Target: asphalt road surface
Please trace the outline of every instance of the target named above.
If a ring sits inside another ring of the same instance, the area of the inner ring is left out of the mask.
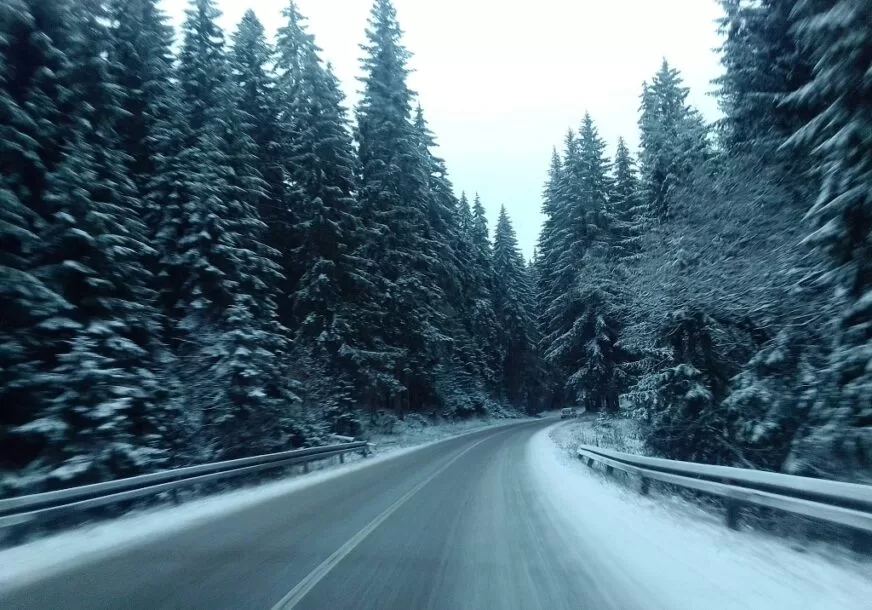
[[[554,419],[484,430],[436,444],[337,477],[193,527],[170,537],[152,540],[88,564],[78,565],[16,591],[0,592],[0,609],[117,609],[199,608],[206,609],[420,609],[630,609],[638,607],[625,587],[604,580],[594,552],[581,553],[553,505],[542,500],[540,483],[533,479],[526,448],[529,438]]]

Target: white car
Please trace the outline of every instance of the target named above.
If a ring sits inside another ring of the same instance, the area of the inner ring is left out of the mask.
[[[575,408],[563,408],[561,411],[561,419],[573,418],[577,417],[577,413]]]

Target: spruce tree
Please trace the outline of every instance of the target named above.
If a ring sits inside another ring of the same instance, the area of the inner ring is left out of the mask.
[[[428,224],[429,196],[427,160],[421,154],[412,120],[412,93],[407,84],[409,53],[401,43],[402,33],[396,19],[396,12],[390,0],[376,0],[371,13],[363,62],[363,95],[358,109],[356,134],[361,171],[360,200],[363,220],[378,231],[380,241],[367,245],[366,256],[376,261],[379,273],[386,283],[382,308],[392,323],[382,331],[388,344],[403,349],[404,355],[394,375],[405,390],[398,394],[395,388],[387,387],[382,391],[395,398],[395,408],[402,412],[408,407],[416,408],[433,395],[433,369],[448,341],[441,331],[443,321],[437,308],[444,296],[432,279],[431,270],[438,266],[437,254]]]
[[[872,92],[869,70],[872,42],[868,34],[872,7],[861,0],[801,0],[796,7],[798,39],[813,59],[815,68],[812,80],[793,94],[789,102],[808,109],[821,109],[818,114],[796,133],[788,143],[815,151],[822,182],[819,197],[807,213],[817,227],[806,241],[829,257],[830,265],[822,277],[833,285],[841,315],[834,323],[836,339],[825,374],[830,383],[820,391],[813,405],[809,425],[795,451],[792,464],[793,469],[835,475],[839,466],[862,472],[869,470],[872,447],[869,420],[872,409],[872,378],[869,352],[870,332],[872,325],[872,244],[869,228],[872,223]]]
[[[283,206],[287,203],[286,188],[286,173],[283,164],[282,135],[279,120],[278,95],[276,83],[271,72],[271,65],[274,59],[274,50],[266,39],[264,28],[250,8],[243,16],[233,37],[233,46],[230,60],[232,80],[236,90],[236,120],[243,126],[244,134],[250,142],[253,167],[263,182],[255,202],[260,219],[266,224],[265,239],[269,246],[277,250],[283,242],[280,217]]]
[[[429,128],[419,104],[415,110],[414,124],[419,152],[424,160],[428,177],[426,235],[435,255],[429,270],[430,279],[442,292],[444,298],[438,307],[441,319],[440,330],[446,337],[450,337],[450,349],[441,354],[437,370],[437,393],[447,413],[487,409],[483,402],[483,383],[487,375],[469,322],[474,314],[476,288],[473,268],[462,269],[458,250],[460,235],[457,212],[458,201],[454,194],[444,160],[435,155],[436,140]],[[479,400],[469,400],[477,395]]]
[[[616,298],[611,267],[616,222],[609,198],[612,189],[605,147],[590,116],[586,113],[577,137],[570,131],[566,139],[566,152],[562,163],[555,159],[552,163],[551,181],[546,189],[546,211],[550,213],[542,232],[546,239],[539,242],[544,251],[539,282],[543,303],[541,314],[542,356],[569,399],[593,410],[616,408],[617,396],[614,380],[617,357],[614,347],[617,338],[616,323],[613,312]]]
[[[719,22],[721,34],[726,38],[720,50],[724,74],[716,80],[720,105],[724,113],[723,125],[726,144],[731,151],[749,153],[759,157],[767,157],[766,164],[773,164],[776,154],[779,163],[786,167],[802,168],[800,155],[778,153],[778,149],[789,136],[813,116],[808,109],[797,108],[785,103],[787,95],[809,82],[813,73],[810,59],[797,43],[791,31],[794,24],[792,13],[797,0],[766,0],[752,3],[745,0],[721,0],[724,15]]]
[[[616,260],[626,263],[637,261],[641,252],[641,242],[644,229],[645,211],[641,201],[640,187],[635,163],[623,138],[619,138],[613,166],[614,174],[609,202],[613,219],[612,228],[613,240],[611,246],[612,255]]]
[[[120,90],[120,102],[124,112],[118,119],[116,126],[128,170],[144,206],[144,217],[150,237],[156,231],[164,201],[159,198],[166,190],[160,186],[180,138],[177,128],[180,111],[173,82],[173,58],[172,51],[174,33],[163,12],[159,9],[157,0],[112,0],[108,5],[111,24],[110,66],[113,78]]]
[[[533,313],[533,295],[525,261],[518,246],[516,234],[503,205],[500,211],[495,233],[493,249],[493,266],[495,275],[494,306],[500,331],[499,341],[501,358],[502,383],[506,398],[513,404],[531,409],[536,399],[534,387],[536,368],[535,335]]]
[[[464,192],[457,203],[456,214],[457,238],[455,248],[458,264],[458,269],[464,297],[463,319],[472,344],[468,347],[471,351],[469,364],[477,377],[484,382],[487,388],[493,393],[497,390],[499,381],[492,367],[496,336],[496,320],[494,315],[492,295],[493,279],[489,274],[489,267],[482,265],[483,258],[473,236],[473,213],[467,197]],[[478,208],[482,208],[479,200]]]
[[[641,139],[640,170],[644,192],[653,217],[659,220],[666,220],[671,213],[672,195],[675,188],[684,183],[693,169],[706,159],[708,153],[707,130],[699,113],[686,104],[688,89],[684,86],[679,72],[664,59],[660,69],[654,77],[651,84],[643,84],[643,89],[639,124]]]
[[[280,63],[287,70],[280,75],[284,83],[278,93],[286,116],[292,120],[292,131],[284,136],[285,169],[295,187],[292,194],[297,206],[294,230],[298,244],[293,253],[300,270],[290,298],[295,319],[299,320],[295,341],[317,373],[306,384],[306,397],[318,407],[337,432],[356,432],[349,428],[352,409],[358,405],[358,394],[369,395],[377,390],[386,372],[393,372],[393,354],[372,331],[382,324],[379,294],[381,280],[375,274],[374,263],[363,255],[362,249],[378,239],[360,220],[358,204],[355,197],[357,165],[339,84],[329,65],[323,66],[313,39],[306,31],[302,17],[292,3],[285,13],[288,21],[281,31],[279,46]]]
[[[7,99],[7,110],[17,106],[16,93],[22,101],[39,92],[42,104],[19,106],[24,113],[47,112],[51,118],[33,140],[52,157],[31,156],[29,163],[39,159],[17,182],[28,189],[29,220],[40,247],[16,259],[57,296],[53,317],[42,320],[36,333],[28,331],[26,318],[19,317],[19,328],[9,330],[19,347],[40,346],[41,366],[31,371],[35,379],[51,380],[52,387],[24,386],[13,380],[9,388],[20,391],[23,405],[32,407],[26,424],[11,429],[13,446],[22,441],[29,471],[44,486],[58,486],[131,474],[168,462],[167,445],[176,413],[162,385],[158,320],[150,276],[143,263],[153,252],[147,244],[142,203],[130,179],[115,127],[123,113],[117,87],[111,80],[110,39],[102,4],[88,1],[73,4],[59,3],[50,9],[42,3],[33,3],[30,25],[16,31],[20,35],[35,26],[58,28],[50,38],[63,47],[32,55],[3,54],[7,66],[17,69],[16,63],[44,57],[55,64],[49,73],[43,65],[41,78],[20,80],[21,87]],[[21,285],[33,298],[50,296],[28,280]],[[29,350],[19,348],[11,372],[20,371]],[[36,301],[30,319],[43,315],[47,307]],[[11,175],[27,167],[9,156]],[[14,138],[17,131],[13,120],[9,135]],[[28,71],[39,63],[18,72],[36,76]],[[20,303],[9,304],[14,313]]]
[[[474,269],[479,276],[481,289],[487,300],[482,302],[481,317],[481,323],[486,324],[488,320],[494,320],[482,334],[487,370],[495,375],[494,379],[500,379],[502,367],[503,355],[500,350],[499,338],[502,332],[499,321],[496,316],[495,303],[495,295],[497,278],[493,264],[493,253],[485,209],[478,194],[476,194],[472,206],[471,242],[473,250]]]
[[[167,210],[159,238],[164,250],[165,288],[168,310],[172,314],[174,343],[185,364],[181,371],[189,400],[201,419],[201,441],[204,451],[217,457],[231,457],[284,446],[287,435],[295,433],[289,407],[294,398],[288,368],[291,364],[282,328],[276,318],[275,287],[281,277],[271,249],[260,244],[264,226],[257,213],[257,201],[264,196],[263,181],[257,172],[255,147],[246,130],[247,123],[237,120],[238,97],[232,83],[222,32],[215,22],[221,15],[212,0],[193,0],[183,29],[184,37],[178,71],[184,118],[184,146],[177,159],[183,177]]]
[[[0,4],[0,171],[0,307],[4,313],[0,318],[0,404],[0,468],[3,472],[2,490],[12,493],[28,488],[27,474],[43,482],[53,463],[40,457],[58,429],[53,420],[41,420],[46,402],[60,393],[62,381],[45,374],[61,344],[70,338],[76,326],[68,315],[74,309],[36,266],[36,257],[46,246],[44,231],[52,220],[52,210],[45,200],[48,179],[59,163],[74,118],[68,114],[71,102],[66,94],[69,59],[66,53],[71,35],[65,22],[70,6],[65,2],[31,2],[21,0]],[[26,475],[18,481],[17,472]]]

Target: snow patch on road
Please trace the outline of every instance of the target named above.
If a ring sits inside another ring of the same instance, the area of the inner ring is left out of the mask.
[[[345,475],[381,462],[394,459],[437,443],[487,429],[518,423],[520,420],[487,422],[461,434],[439,434],[434,430],[429,433],[439,438],[413,446],[398,448],[378,448],[375,456],[338,466],[330,466],[312,473],[244,489],[240,489],[189,501],[179,506],[156,507],[126,515],[110,521],[83,525],[75,529],[0,551],[0,591],[25,585],[73,566],[102,558],[121,551],[127,547],[159,537],[165,537],[208,521],[293,492]]]
[[[720,524],[689,518],[687,512],[672,510],[656,498],[646,498],[612,483],[588,469],[557,446],[551,436],[560,426],[544,429],[533,436],[529,447],[531,468],[546,500],[576,536],[575,543],[588,548],[590,553],[624,580],[631,579],[648,608],[735,610],[787,608],[794,610],[868,610],[872,598],[872,565],[845,557],[839,561],[790,549],[783,541],[762,534],[732,531]]]

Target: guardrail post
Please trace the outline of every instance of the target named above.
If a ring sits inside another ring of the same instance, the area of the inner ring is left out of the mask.
[[[740,503],[734,499],[728,498],[726,504],[726,524],[728,528],[735,530],[739,530],[739,524],[741,508]]]
[[[308,460],[303,462],[303,467],[304,473],[309,473],[310,469]]]
[[[339,460],[340,464],[344,464],[345,461],[344,456],[345,455],[344,453],[340,453],[339,456]]]
[[[614,470],[612,466],[610,465],[606,465],[606,468],[605,468],[607,475],[611,476],[612,475]]]
[[[640,487],[640,495],[649,495],[650,487],[650,480],[646,477],[642,477]]]

